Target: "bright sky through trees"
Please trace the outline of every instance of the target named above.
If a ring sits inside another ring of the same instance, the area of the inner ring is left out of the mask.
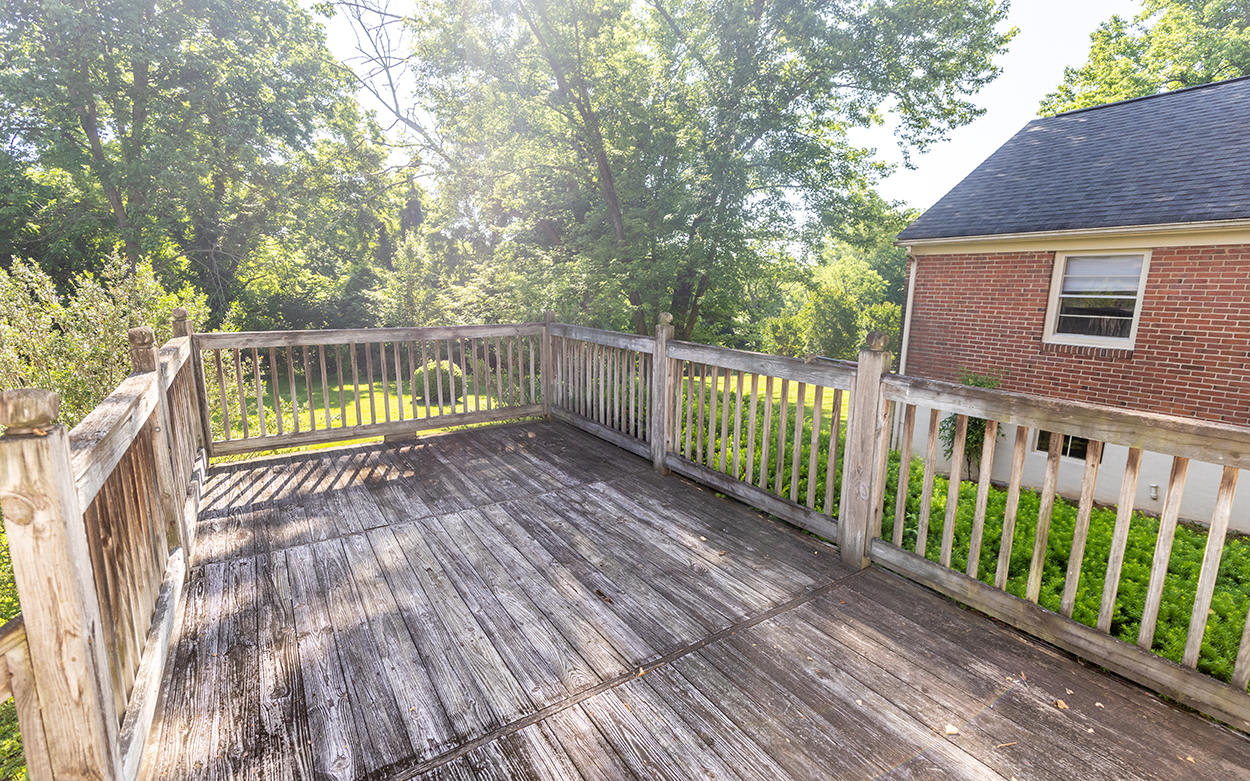
[[[1142,10],[1138,0],[1013,0],[1008,22],[1021,30],[1009,46],[1009,53],[998,61],[1004,72],[974,97],[974,102],[988,109],[984,115],[967,126],[952,131],[948,142],[935,144],[926,154],[913,155],[914,171],[901,167],[879,185],[879,193],[888,200],[902,200],[914,208],[927,209],[1037,114],[1041,99],[1063,80],[1064,66],[1081,66],[1088,56],[1091,32],[1115,13],[1130,19]],[[898,163],[901,159],[889,128],[853,132],[855,142],[876,147],[884,160]]]

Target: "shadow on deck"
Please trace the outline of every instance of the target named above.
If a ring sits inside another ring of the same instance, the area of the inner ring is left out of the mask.
[[[478,429],[403,444],[354,447],[215,467],[211,473],[161,707],[164,714],[152,736],[150,778],[851,779],[1235,778],[1250,768],[1250,740],[877,568],[846,570],[831,546],[676,477],[657,477],[647,462],[568,426],[542,423]]]

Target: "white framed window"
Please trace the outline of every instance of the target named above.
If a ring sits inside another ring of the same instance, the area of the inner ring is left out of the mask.
[[[1074,436],[1062,435],[1062,441],[1059,455],[1084,461],[1087,455],[1090,439]],[[1049,452],[1051,437],[1057,435],[1045,430],[1038,430],[1035,436],[1035,451]]]
[[[1056,253],[1043,341],[1050,343],[1131,349],[1135,343],[1151,252],[1144,250],[1132,252],[1098,253]]]

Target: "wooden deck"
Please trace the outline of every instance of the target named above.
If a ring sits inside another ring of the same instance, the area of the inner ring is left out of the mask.
[[[148,778],[715,779],[1223,779],[1243,777],[1250,766],[1250,740],[874,567],[854,574],[841,565],[833,547],[675,477],[658,477],[643,460],[562,424],[531,424],[472,430],[404,444],[353,447],[213,468],[161,703],[160,725],[150,737]]]

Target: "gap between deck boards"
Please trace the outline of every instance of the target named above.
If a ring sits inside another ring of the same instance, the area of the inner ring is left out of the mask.
[[[374,778],[393,778],[400,781],[416,778],[455,760],[478,748],[515,733],[603,693],[619,687],[641,676],[677,661],[711,644],[808,603],[844,585],[872,568],[844,575],[758,615],[727,627],[697,641],[667,654],[634,672],[625,673],[570,695],[535,712],[511,722],[441,754],[427,759],[409,767],[386,767],[369,775]]]

